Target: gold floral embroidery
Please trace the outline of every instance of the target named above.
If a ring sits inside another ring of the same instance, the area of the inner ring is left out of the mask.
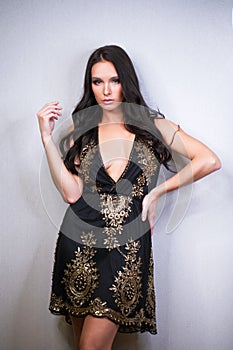
[[[103,233],[107,236],[106,237],[104,240],[104,244],[108,250],[114,249],[115,248],[119,246],[119,241],[117,237],[117,230],[115,228],[111,227],[106,227],[103,229]]]
[[[95,182],[90,177],[89,169],[94,157],[97,150],[97,148],[96,144],[94,140],[91,140],[82,150],[80,157],[81,166],[80,167],[80,172],[82,175],[83,179],[85,183],[90,183],[91,181],[94,186],[95,184]]]
[[[119,242],[117,238],[117,234],[121,234],[123,230],[123,224],[125,220],[129,215],[131,211],[131,207],[132,199],[130,196],[116,195],[104,194],[100,194],[100,200],[101,212],[105,221],[106,226],[103,231],[104,234],[106,234],[106,238],[104,240],[104,244],[106,248],[110,250],[119,246]]]
[[[79,246],[76,252],[75,250],[75,259],[72,259],[70,263],[67,264],[67,268],[64,272],[64,276],[61,283],[64,283],[66,292],[73,305],[82,305],[89,300],[92,295],[94,291],[98,286],[98,273],[95,267],[96,263],[92,259],[96,252],[93,247],[96,242],[93,232],[86,234],[85,233],[81,236],[83,244],[87,244],[81,249]]]
[[[151,248],[150,257],[149,267],[148,286],[147,292],[146,307],[147,313],[153,318],[155,318],[155,306],[156,304],[155,299],[154,280],[153,276],[154,264],[153,259],[152,250]]]
[[[51,297],[50,302],[49,308],[55,312],[60,312],[64,307],[64,303],[62,297],[57,297],[55,293],[52,293]]]
[[[96,242],[97,242],[95,234],[91,231],[92,232],[85,233],[83,232],[81,236],[82,243],[85,245],[90,247],[91,249],[95,244],[96,246]]]
[[[104,302],[99,298],[93,299],[87,307],[81,307],[74,305],[70,305],[67,301],[63,301],[62,298],[58,297],[53,293],[51,297],[50,310],[53,312],[62,311],[63,314],[67,315],[67,314],[79,317],[81,316],[85,316],[88,314],[98,317],[106,317],[116,323],[120,325],[119,331],[124,332],[128,332],[141,331],[142,329],[147,330],[153,334],[157,334],[156,327],[156,323],[155,319],[152,319],[145,316],[144,309],[140,309],[135,315],[134,317],[127,317],[116,311],[108,307],[106,302]],[[60,310],[53,309],[53,305],[57,305],[59,302]],[[69,316],[65,319],[70,323]]]
[[[143,172],[142,174],[138,176],[136,180],[137,182],[137,184],[133,184],[132,196],[135,197],[135,196],[141,198],[143,195],[143,187],[145,184],[145,176]]]
[[[145,177],[146,184],[149,185],[151,181],[153,174],[154,176],[159,165],[159,163],[153,151],[152,144],[148,141],[146,145],[143,141],[138,141],[135,147],[138,153],[138,162],[141,166]]]
[[[141,284],[141,258],[137,258],[136,254],[140,248],[140,242],[138,242],[131,240],[125,245],[125,248],[128,252],[126,256],[118,247],[119,252],[124,256],[126,265],[118,272],[118,276],[114,280],[115,284],[109,289],[114,292],[114,296],[116,305],[120,308],[121,312],[126,318],[129,314],[133,311],[137,305],[139,301],[140,297],[142,297],[141,290],[142,285]]]
[[[93,247],[96,245],[96,238],[93,232],[85,233],[81,236],[84,247],[78,248],[75,254],[75,258],[67,265],[62,282],[64,284],[66,293],[68,297],[63,299],[53,293],[51,297],[50,310],[56,313],[61,313],[66,315],[83,316],[90,314],[99,317],[107,317],[113,321],[120,325],[120,331],[139,331],[148,330],[152,333],[156,335],[155,309],[155,298],[153,280],[153,259],[151,254],[150,261],[148,283],[148,289],[145,297],[145,307],[139,309],[139,301],[142,297],[141,258],[137,258],[137,253],[140,248],[140,242],[130,241],[125,245],[126,253],[121,250],[118,238],[122,233],[125,220],[131,212],[132,198],[136,196],[140,198],[143,196],[144,186],[151,183],[152,177],[158,170],[159,163],[154,154],[150,143],[145,143],[138,141],[135,145],[137,152],[138,162],[141,166],[142,171],[133,185],[131,195],[127,196],[107,194],[101,194],[101,185],[99,184],[97,189],[100,194],[100,206],[105,224],[103,231],[105,235],[104,244],[109,251],[116,248],[124,258],[125,264],[118,273],[110,289],[113,293],[115,302],[119,309],[119,312],[108,307],[107,302],[97,298],[93,299],[94,292],[98,286],[98,280],[99,276],[94,259],[96,252]],[[85,183],[96,187],[95,179],[92,179],[90,172],[90,166],[92,163],[97,149],[95,141],[91,141],[88,145],[85,146],[80,157],[81,165],[81,172]]]

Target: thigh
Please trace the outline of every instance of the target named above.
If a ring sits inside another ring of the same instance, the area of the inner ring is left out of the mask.
[[[70,317],[72,324],[73,331],[74,337],[75,349],[79,350],[79,346],[82,330],[83,328],[84,318],[80,318],[71,316]]]
[[[88,315],[85,319],[82,330],[82,332],[80,341],[81,349],[110,350],[115,337],[119,326],[113,322],[106,318],[99,318]]]

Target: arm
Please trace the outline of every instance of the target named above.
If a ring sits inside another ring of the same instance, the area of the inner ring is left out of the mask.
[[[61,115],[61,108],[57,102],[53,102],[51,103],[47,103],[37,114],[42,141],[44,146],[49,167],[52,178],[55,185],[65,201],[68,203],[73,203],[77,201],[80,197],[82,193],[82,183],[81,179],[77,176],[68,171],[63,162],[61,158],[57,148],[53,140],[52,135],[55,126],[55,122]]]
[[[221,168],[221,163],[217,155],[201,142],[187,134],[181,129],[178,130],[178,126],[170,121],[163,119],[155,119],[156,126],[160,131],[165,141],[168,145],[172,142],[170,146],[171,150],[176,152],[191,160],[188,164],[176,174],[152,190],[144,199],[143,204],[142,219],[145,220],[147,215],[153,229],[153,224],[155,217],[155,206],[159,197],[166,193],[174,190],[180,187],[200,179],[209,174]]]

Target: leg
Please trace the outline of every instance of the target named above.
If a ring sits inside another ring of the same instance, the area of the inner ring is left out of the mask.
[[[81,350],[80,349],[79,345],[82,331],[84,320],[84,318],[81,318],[70,316],[72,323],[73,332],[74,336],[75,349],[77,350]]]
[[[88,315],[85,319],[81,335],[80,344],[80,350],[111,350],[112,344],[116,335],[119,326],[114,323],[106,318],[98,318]]]

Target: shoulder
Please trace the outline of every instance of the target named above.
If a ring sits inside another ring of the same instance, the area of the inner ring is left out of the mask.
[[[173,122],[167,119],[161,117],[154,119],[154,123],[156,127],[160,132],[163,138],[165,143],[170,146],[172,143],[174,139],[175,135],[179,130],[180,132],[180,126]]]

